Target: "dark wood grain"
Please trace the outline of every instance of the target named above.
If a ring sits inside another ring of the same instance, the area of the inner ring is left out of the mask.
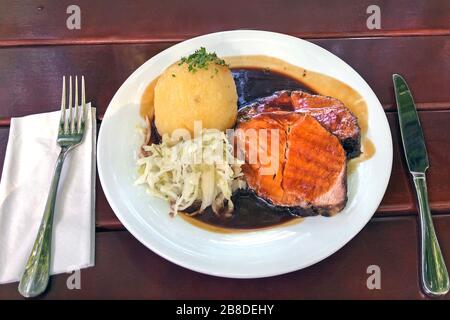
[[[117,232],[97,233],[96,267],[81,271],[81,290],[68,290],[66,286],[67,274],[53,277],[51,289],[43,298],[52,299],[92,298],[163,299],[314,299],[318,298],[363,299],[387,299],[392,298],[419,299],[424,298],[419,290],[418,273],[418,251],[416,234],[417,230],[415,217],[373,219],[353,240],[335,254],[321,262],[306,269],[280,276],[261,279],[245,280],[218,278],[193,272],[171,263],[153,253],[141,244],[127,232]],[[368,290],[366,284],[368,276],[367,267],[371,265],[378,265],[381,270],[381,290]],[[0,286],[0,299],[13,298],[20,298],[17,292],[17,283]],[[438,230],[448,230],[450,226],[450,218],[437,219]],[[446,257],[450,259],[450,241],[441,243]],[[445,235],[442,240],[450,240],[449,236]]]
[[[377,211],[378,214],[402,214],[410,212],[413,212],[414,206],[414,201],[413,194],[409,180],[409,173],[407,169],[401,149],[403,148],[401,140],[397,114],[395,113],[388,113],[387,116],[391,131],[393,143],[393,160],[391,176],[385,195]]]
[[[316,43],[340,57],[354,68],[364,78],[374,91],[386,110],[396,110],[392,79],[392,74],[397,73],[402,75],[407,81],[419,109],[423,110],[442,109],[448,109],[450,105],[450,92],[447,77],[450,77],[450,37],[413,37],[365,39],[317,40]]]
[[[118,45],[101,45],[0,48],[0,119],[3,124],[7,123],[7,118],[38,112],[43,112],[57,109],[60,102],[61,79],[64,74],[85,74],[87,81],[87,95],[97,108],[100,115],[105,111],[113,95],[129,75],[144,62],[173,43],[154,43],[150,44]],[[450,81],[450,36],[439,36],[435,37],[427,37],[364,39],[347,39],[315,40],[316,43],[330,50],[352,65],[366,80],[373,89],[387,110],[395,110],[391,76],[395,72],[402,74],[407,80],[414,94],[419,109],[445,109],[450,107],[450,92],[447,85]]]
[[[431,209],[435,214],[440,213],[449,213],[450,209],[450,183],[450,166],[448,165],[450,161],[450,130],[447,130],[448,123],[450,123],[450,111],[421,111],[419,116],[424,134],[429,158],[430,166],[427,172],[427,182]],[[391,212],[400,212],[411,211],[416,205],[416,197],[411,177],[406,165],[400,134],[398,123],[398,118],[396,113],[389,113],[388,118],[392,134],[394,147],[393,168],[390,182],[384,198],[378,211],[386,213]]]
[[[45,112],[59,109],[61,94],[61,80],[63,75],[84,75],[86,79],[86,88],[87,100],[92,102],[98,109],[98,113],[103,113],[115,92],[132,72],[149,58],[166,48],[168,44],[161,43],[147,46],[140,45],[130,46],[125,45],[105,46],[69,46],[47,47],[9,48],[0,49],[0,118],[5,118],[13,116],[20,116],[38,112]]]
[[[450,121],[449,112],[424,112],[419,114],[425,138],[430,163],[430,167],[427,173],[427,181],[429,192],[429,198],[432,210],[436,212],[445,213],[450,213],[450,153],[450,129],[449,127]]]
[[[100,1],[79,0],[75,3],[81,8],[81,30],[69,30],[66,26],[66,8],[75,2],[69,0],[57,1],[44,0],[40,2],[7,0],[2,2],[0,13],[2,24],[0,31],[0,45],[96,43],[110,43],[125,42],[129,43],[157,41],[179,41],[198,35],[217,31],[235,29],[258,29],[281,32],[305,38],[356,37],[367,36],[450,35],[450,21],[448,17],[450,3],[445,0],[422,1],[418,0],[399,0],[393,1],[383,0],[339,1],[317,0],[295,1],[262,0],[242,1],[238,0],[220,1],[197,0],[189,1],[178,0]],[[367,28],[366,21],[369,16],[366,12],[367,7],[374,4],[381,8],[381,30],[371,30]]]

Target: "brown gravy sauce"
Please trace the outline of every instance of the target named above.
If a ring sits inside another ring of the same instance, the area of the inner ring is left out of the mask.
[[[290,219],[286,219],[286,222],[277,223],[279,224],[274,223],[268,226],[262,227],[255,227],[251,228],[251,227],[246,228],[226,227],[217,225],[210,223],[205,222],[198,218],[189,216],[182,213],[178,215],[182,218],[182,219],[195,226],[206,230],[218,233],[228,234],[233,233],[240,233],[252,231],[256,231],[270,229],[276,226],[285,226],[294,225],[301,222],[305,218],[297,217],[291,217]]]
[[[231,68],[238,92],[238,108],[257,98],[267,96],[276,91],[285,89],[292,90],[302,90],[336,98],[343,102],[355,115],[361,128],[362,138],[362,154],[357,158],[348,161],[348,174],[354,172],[360,163],[371,158],[375,152],[375,146],[366,136],[368,124],[368,115],[367,104],[359,93],[346,84],[334,78],[293,65],[279,59],[267,56],[257,55],[253,56],[232,56],[224,58]],[[239,195],[232,200],[235,205],[235,214],[230,218],[221,218],[215,215],[209,207],[204,213],[193,217],[183,214],[178,215],[195,226],[214,232],[227,233],[266,229],[275,226],[284,226],[299,223],[302,219],[284,212],[276,211],[263,203],[251,195]],[[152,119],[154,112],[154,90],[158,77],[146,87],[141,100],[140,115]]]
[[[237,233],[244,232],[267,229],[276,226],[286,226],[295,224],[301,222],[304,218],[294,216],[285,212],[275,211],[268,207],[255,197],[247,195],[238,195],[233,197],[233,201],[235,208],[233,216],[229,218],[222,218],[217,216],[212,212],[211,208],[207,208],[204,213],[198,215],[193,217],[186,214],[179,214],[184,220],[200,228],[215,232],[224,233]]]

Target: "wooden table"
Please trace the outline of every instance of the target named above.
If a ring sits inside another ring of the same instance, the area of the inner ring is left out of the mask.
[[[96,267],[81,271],[82,290],[68,290],[66,286],[67,274],[54,276],[50,291],[43,297],[49,299],[94,298],[195,299],[199,298],[282,299],[322,298],[391,299],[405,298],[424,299],[419,284],[418,224],[415,196],[403,157],[391,77],[392,73],[400,73],[406,78],[415,96],[427,144],[431,166],[428,175],[430,200],[435,224],[445,259],[450,267],[450,78],[450,2],[446,0],[423,1],[419,0],[374,1],[369,0],[327,1],[280,1],[272,0],[251,1],[231,0],[218,2],[197,0],[133,1],[76,1],[81,10],[81,30],[70,30],[66,27],[67,7],[75,1],[20,1],[7,0],[0,3],[0,168],[2,167],[11,117],[55,110],[59,104],[61,76],[67,74],[85,74],[88,84],[88,98],[98,109],[99,123],[114,93],[128,76],[145,61],[174,43],[202,34],[223,30],[246,28],[278,31],[306,39],[336,54],[358,71],[374,90],[385,109],[392,131],[394,147],[394,159],[392,175],[386,194],[374,217],[356,237],[334,255],[309,268],[281,276],[251,280],[224,279],[196,273],[170,263],[147,249],[125,230],[108,205],[98,179],[96,189]],[[369,30],[366,25],[368,6],[375,2],[381,9],[381,29]],[[367,269],[371,264],[381,267],[381,290],[369,290],[366,285]],[[0,285],[0,299],[19,298],[16,284]]]

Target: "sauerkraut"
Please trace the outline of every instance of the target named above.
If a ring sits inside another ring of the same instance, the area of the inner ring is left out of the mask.
[[[242,161],[234,157],[233,148],[224,132],[214,129],[205,129],[193,139],[179,138],[175,139],[166,134],[162,138],[162,142],[158,144],[144,145],[142,156],[136,161],[139,168],[139,176],[135,184],[145,184],[149,193],[154,196],[167,200],[170,205],[170,213],[174,215],[181,211],[193,215],[201,213],[210,206],[217,215],[229,216],[233,213],[232,193],[238,189],[246,187],[241,169]]]

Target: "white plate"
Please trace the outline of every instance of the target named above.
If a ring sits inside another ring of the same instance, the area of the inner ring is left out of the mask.
[[[304,268],[318,262],[334,253],[355,236],[370,219],[381,201],[387,187],[392,165],[392,143],[390,131],[385,114],[379,101],[369,86],[355,70],[330,52],[304,40],[277,33],[245,30],[221,32],[198,37],[178,44],[158,54],[146,62],[131,75],[115,94],[104,116],[98,137],[98,171],[104,192],[116,215],[127,229],[143,244],[161,256],[179,265],[202,273],[233,278],[252,278],[272,276]],[[167,67],[182,57],[202,46],[222,56],[262,54],[279,58],[293,64],[337,78],[357,90],[364,98],[368,105],[368,136],[376,146],[376,153],[370,160],[363,162],[349,178],[348,203],[344,210],[333,218],[311,217],[298,224],[250,232],[225,234],[210,232],[191,225],[179,217],[171,218],[168,214],[168,205],[163,201],[150,197],[143,187],[132,185],[136,176],[135,153],[140,144],[135,125],[141,122],[138,112],[140,99],[146,86]]]

